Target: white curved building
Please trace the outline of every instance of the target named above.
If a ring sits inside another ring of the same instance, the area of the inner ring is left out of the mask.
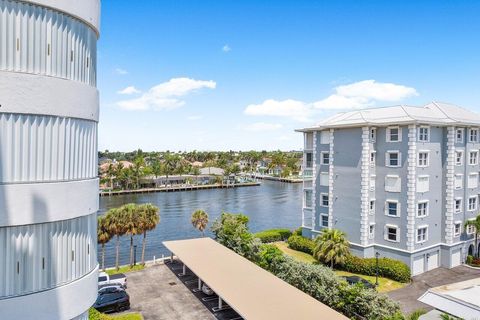
[[[97,293],[97,272],[96,213],[98,208],[97,147],[98,96],[96,86],[96,43],[99,33],[100,0],[0,0],[0,319],[88,319],[88,309],[94,303]]]

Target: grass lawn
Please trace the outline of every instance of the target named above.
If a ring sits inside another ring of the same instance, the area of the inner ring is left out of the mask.
[[[312,255],[302,252],[295,250],[289,248],[286,242],[275,242],[274,245],[278,247],[281,251],[299,261],[307,263],[315,263],[316,259]],[[379,283],[378,292],[386,292],[398,289],[403,287],[407,285],[406,283],[401,283],[387,278],[379,277]],[[349,276],[356,275],[369,281],[373,284],[375,284],[375,276],[371,276],[356,274],[344,271],[335,270],[335,273],[339,276]]]
[[[143,316],[139,313],[126,313],[128,314],[116,315],[112,315],[112,320],[143,320]]]
[[[106,270],[106,273],[110,275],[116,274],[119,273],[125,273],[142,270],[146,267],[145,266],[138,264],[131,268],[127,265],[128,266],[121,266],[118,271],[114,268],[115,269],[110,269]]]
[[[139,313],[135,312],[130,313],[126,313],[118,315],[112,315],[104,314],[99,312],[93,308],[90,308],[89,313],[89,320],[143,320],[143,316]]]
[[[286,242],[279,241],[281,242],[278,242],[272,243],[278,248],[287,255],[288,255],[296,259],[296,260],[308,263],[312,263],[316,262],[316,259],[311,255],[310,254],[295,250],[289,248]]]

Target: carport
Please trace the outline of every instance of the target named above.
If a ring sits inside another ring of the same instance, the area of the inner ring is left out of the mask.
[[[210,238],[200,238],[188,240],[168,241],[163,243],[178,259],[183,262],[184,268],[188,267],[198,278],[198,289],[201,289],[201,281],[205,282],[218,296],[218,305],[214,311],[221,310],[225,307],[224,302],[245,319],[274,319],[278,320],[303,319],[347,319],[346,317],[261,268]]]

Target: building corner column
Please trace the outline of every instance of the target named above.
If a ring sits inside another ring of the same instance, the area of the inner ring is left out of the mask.
[[[329,194],[328,210],[328,229],[332,229],[334,224],[333,217],[333,205],[334,197],[333,193],[334,185],[334,129],[330,129],[329,138],[329,183],[328,187],[329,189],[328,196]]]
[[[455,147],[454,143],[455,137],[455,127],[447,127],[447,147],[446,170],[446,190],[445,225],[445,240],[446,244],[453,244],[454,224],[454,208],[455,204],[454,197],[454,188],[455,154]]]
[[[416,133],[417,129],[416,125],[408,125],[408,156],[407,179],[407,238],[406,245],[408,251],[413,251],[415,247],[415,227],[416,205],[416,176],[417,158],[417,154]]]
[[[369,127],[362,127],[362,143],[361,166],[361,203],[360,232],[360,239],[361,245],[365,246],[368,245],[368,241],[369,223],[368,219],[369,211],[369,201],[370,165],[370,131]]]
[[[316,197],[317,189],[317,179],[319,179],[319,177],[317,177],[317,135],[321,133],[319,131],[315,131],[313,135],[313,139],[312,164],[312,200],[311,221],[311,226],[312,230],[315,230],[317,201]]]

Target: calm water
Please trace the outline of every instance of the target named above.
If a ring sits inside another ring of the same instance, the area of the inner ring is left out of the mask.
[[[301,206],[302,184],[292,184],[268,181],[262,181],[262,185],[257,187],[246,187],[231,189],[216,189],[196,191],[177,192],[114,196],[100,198],[100,215],[105,213],[108,209],[120,206],[127,203],[151,203],[159,207],[161,220],[156,229],[147,233],[146,260],[152,260],[153,256],[160,257],[169,254],[168,250],[162,245],[162,241],[199,237],[201,234],[191,225],[190,220],[191,213],[197,209],[204,209],[209,215],[210,225],[223,211],[235,213],[243,213],[250,217],[249,227],[252,233],[266,229],[283,227],[293,229],[301,225]],[[120,260],[121,264],[127,264],[129,260],[129,237],[125,236],[121,238]],[[115,264],[114,240],[113,238],[106,246],[106,265],[111,266]],[[141,257],[141,236],[135,236],[134,241],[137,246],[137,262]],[[207,235],[212,236],[209,229]]]

